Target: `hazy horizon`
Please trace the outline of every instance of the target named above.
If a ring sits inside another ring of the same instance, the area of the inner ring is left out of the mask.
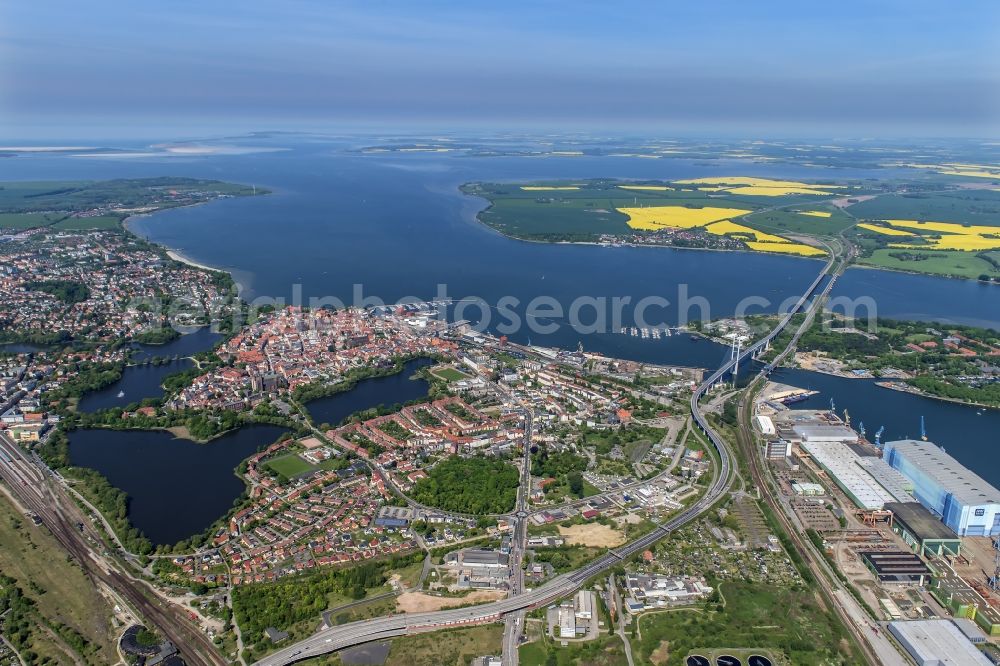
[[[977,1],[946,7],[934,2],[849,2],[821,6],[783,1],[765,5],[731,2],[694,6],[645,3],[514,2],[487,8],[451,2],[407,3],[283,3],[279,9],[256,0],[228,8],[183,2],[124,5],[104,1],[82,4],[59,1],[40,6],[5,2],[0,5],[0,109],[4,139],[59,137],[144,137],[274,129],[341,131],[346,127],[451,129],[484,128],[734,136],[841,137],[993,137],[1000,124],[1000,4]]]

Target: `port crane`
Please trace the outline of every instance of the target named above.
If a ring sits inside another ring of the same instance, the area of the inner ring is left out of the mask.
[[[862,438],[864,438],[866,434],[866,432],[863,421],[859,421],[859,432]]]
[[[876,447],[881,448],[881,438],[885,430],[885,426],[883,424],[878,430],[875,435],[875,443]]]
[[[920,423],[921,425],[921,439],[924,441],[928,441],[925,424],[925,419],[923,415],[921,415]]]
[[[836,408],[834,398],[831,397],[830,402],[830,411],[834,413],[836,412]]]
[[[844,414],[844,418],[845,424],[849,427],[850,427],[851,421],[850,415],[848,410],[846,408],[843,413]]]

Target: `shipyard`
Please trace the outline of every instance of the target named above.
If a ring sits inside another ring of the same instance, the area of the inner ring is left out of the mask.
[[[833,409],[796,409],[795,403],[785,405],[784,396],[797,395],[793,386],[773,385],[763,390],[755,403],[755,429],[761,442],[761,453],[780,481],[781,501],[791,518],[822,550],[829,564],[854,588],[897,639],[910,632],[908,620],[927,622],[928,631],[934,631],[949,619],[966,622],[964,632],[984,636],[1000,636],[1000,492],[926,438],[882,442],[882,428],[870,440],[863,424],[853,424],[849,412],[836,413]],[[948,630],[949,640],[966,643],[965,633]]]

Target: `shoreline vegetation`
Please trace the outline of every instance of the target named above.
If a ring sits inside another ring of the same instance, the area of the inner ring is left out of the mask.
[[[876,379],[875,385],[884,389],[897,391],[924,398],[957,404],[970,407],[994,410],[1000,410],[1000,404],[994,405],[986,403],[972,402],[950,397],[929,393],[898,380],[883,380],[870,376],[858,376],[811,367],[803,368],[794,361],[783,363],[782,367],[803,369],[813,373],[854,381],[871,380]]]
[[[881,388],[892,390],[930,399],[943,401],[965,406],[983,409],[1000,410],[1000,404],[992,404],[976,402],[971,402],[955,398],[929,393],[901,382],[887,381],[880,381],[875,384]]]
[[[1000,384],[989,374],[991,366],[1000,355],[1000,334],[991,329],[969,326],[932,324],[914,321],[877,319],[872,330],[860,330],[834,315],[828,314],[812,325],[800,338],[798,354],[785,365],[850,379],[855,371],[860,371],[863,378],[876,379],[878,386],[928,398],[933,398],[977,408],[1000,408]]]
[[[954,274],[931,273],[905,268],[893,266],[884,266],[867,263],[853,263],[848,266],[849,269],[862,269],[876,271],[890,272],[911,275],[915,275],[960,281],[971,282],[984,285],[1000,286],[1000,283],[995,280],[985,280],[980,277],[973,277]]]

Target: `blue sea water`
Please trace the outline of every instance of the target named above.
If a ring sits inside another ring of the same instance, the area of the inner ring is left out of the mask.
[[[391,303],[408,296],[429,299],[439,294],[440,284],[464,309],[450,313],[493,330],[506,321],[495,307],[505,296],[518,302],[513,309],[523,324],[508,337],[520,342],[585,349],[646,362],[713,368],[729,354],[725,347],[679,335],[657,340],[622,335],[613,323],[611,298],[628,298],[622,325],[631,325],[632,307],[645,296],[668,300],[646,311],[647,322],[677,324],[687,316],[729,317],[748,296],[768,303],[749,312],[774,311],[782,301],[799,293],[823,266],[820,261],[752,253],[528,243],[507,238],[475,221],[485,202],[461,194],[462,182],[605,177],[660,179],[738,174],[791,178],[884,176],[886,171],[827,170],[783,164],[749,164],[743,161],[598,157],[472,157],[459,154],[361,154],[352,150],[368,141],[274,136],[240,140],[274,152],[139,158],[93,158],[41,155],[0,160],[0,180],[91,179],[169,175],[221,179],[270,189],[269,196],[224,200],[133,220],[129,228],[196,261],[231,271],[247,298],[306,302],[323,297],[351,304],[357,293]],[[824,402],[831,395],[866,421],[870,433],[882,422],[897,434],[914,434],[908,423],[926,413],[934,437],[965,464],[1000,486],[1000,459],[991,453],[1000,429],[1000,412],[975,410],[800,371],[785,371],[784,381],[822,389]],[[879,316],[956,322],[1000,328],[1000,289],[971,282],[852,268],[838,282],[833,296],[873,299]],[[106,440],[115,453],[73,458],[117,477],[116,464],[141,465],[153,455],[130,435],[75,435],[72,447],[95,452]],[[240,457],[208,458],[202,449],[170,444],[162,434],[154,434],[173,454],[211,468],[214,478],[229,477],[234,463],[259,446],[256,436],[235,448]],[[129,517],[145,531],[166,517],[146,514],[159,490],[139,483],[126,488],[136,501]],[[604,322],[600,333],[570,327],[567,310],[579,297],[606,303],[604,321],[598,309],[581,308],[584,323]],[[526,305],[541,296],[550,299],[564,312],[529,318]],[[179,539],[186,528],[158,533],[159,539]],[[683,307],[684,300],[707,304],[707,310]],[[146,396],[127,395],[128,402]]]

